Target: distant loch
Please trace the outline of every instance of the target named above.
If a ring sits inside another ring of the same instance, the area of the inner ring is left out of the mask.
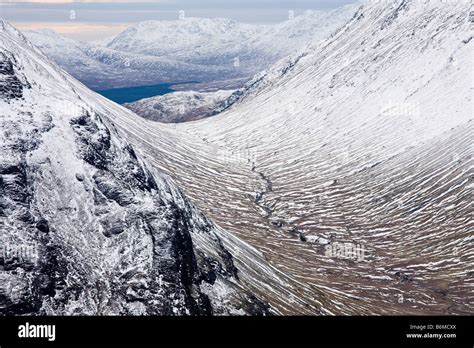
[[[137,101],[146,98],[163,95],[174,92],[171,86],[176,84],[162,84],[143,86],[130,87],[109,89],[105,90],[96,91],[96,92],[109,99],[119,104],[129,103]]]

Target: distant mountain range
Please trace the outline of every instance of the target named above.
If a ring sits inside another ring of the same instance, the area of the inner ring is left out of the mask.
[[[192,82],[211,82],[236,79],[236,87],[245,79],[268,67],[277,60],[300,49],[309,43],[327,38],[339,27],[352,17],[356,9],[355,4],[330,11],[308,11],[301,15],[275,25],[254,25],[240,23],[229,19],[187,18],[174,21],[148,21],[139,23],[127,29],[113,38],[93,43],[79,42],[66,38],[51,30],[26,31],[24,34],[51,59],[88,86],[96,90],[163,83]]]

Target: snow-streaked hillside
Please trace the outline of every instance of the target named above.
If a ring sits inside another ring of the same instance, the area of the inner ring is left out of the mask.
[[[268,257],[297,277],[342,304],[329,307],[332,312],[423,313],[468,313],[473,311],[472,250],[473,208],[472,204],[473,134],[473,52],[472,29],[467,2],[439,2],[395,1],[391,7],[385,2],[366,5],[348,25],[335,36],[301,55],[296,64],[281,63],[274,71],[285,71],[280,78],[273,79],[237,107],[222,116],[184,127],[187,131],[211,144],[223,147],[248,158],[253,171],[263,179],[253,207],[244,204],[247,188],[234,187],[229,193],[229,209],[253,212],[264,217],[264,227],[255,228],[250,239],[254,245],[261,244]],[[325,243],[347,243],[364,246],[368,256],[365,263],[325,257]],[[233,221],[216,217],[220,224],[240,235],[249,235],[248,230]],[[193,197],[204,197],[214,190],[198,183],[188,188]],[[301,243],[297,239],[287,240],[289,232],[318,243]],[[214,204],[203,198],[202,206],[208,204],[210,213]],[[281,250],[291,250],[283,256]],[[267,240],[262,241],[263,229]],[[234,207],[241,197],[239,208]]]
[[[215,115],[227,107],[227,99],[235,92],[232,90],[218,90],[220,91],[202,93],[194,91],[176,92],[161,96],[143,99],[133,103],[124,104],[124,106],[139,115],[149,120],[165,123],[179,123],[192,121]]]
[[[98,90],[120,87],[146,85],[171,82],[209,82],[241,79],[250,77],[257,72],[266,68],[277,60],[300,49],[311,42],[327,38],[353,15],[357,7],[353,5],[332,11],[323,12],[311,11],[279,24],[273,25],[255,25],[239,23],[228,19],[214,18],[186,18],[174,21],[146,21],[133,26],[104,43],[93,43],[75,42],[48,30],[28,31],[24,34],[49,57],[91,88]]]
[[[241,94],[240,102],[221,115],[188,124],[168,126],[124,120],[117,122],[154,165],[170,173],[196,204],[221,226],[259,249],[272,264],[287,274],[301,299],[329,314],[467,314],[473,311],[472,250],[472,173],[473,167],[472,80],[472,25],[467,2],[424,2],[399,0],[392,2],[367,2],[352,20],[334,36],[289,59],[285,59],[253,80]]]
[[[29,81],[30,68],[18,75],[9,94],[10,102],[2,104],[2,114],[22,116],[6,134],[10,137],[30,116],[21,111],[34,112],[34,120],[40,121],[36,98],[28,101],[31,90],[42,94],[41,103],[54,104],[55,96],[69,96],[91,114],[99,115],[117,143],[129,142],[156,179],[162,171],[169,174],[184,193],[216,226],[207,232],[218,236],[222,248],[230,252],[239,280],[221,277],[270,304],[276,314],[471,314],[474,309],[472,273],[473,209],[473,125],[472,121],[473,61],[472,21],[469,2],[396,0],[392,1],[367,1],[352,19],[333,36],[277,63],[230,97],[237,102],[220,115],[191,123],[167,125],[145,120],[93,93],[64,74],[42,72],[47,64],[35,54],[35,64],[26,64],[25,59],[33,53],[22,54],[17,65],[36,66]],[[90,246],[88,239],[95,240],[94,235],[78,240],[67,234],[63,244],[73,250],[101,250]],[[189,233],[195,245],[213,256],[220,247],[200,240],[208,233]],[[88,127],[80,122],[74,127],[57,125],[54,129],[67,129],[70,137],[83,136]],[[32,163],[54,169],[55,158],[61,158],[53,146],[51,159]],[[60,162],[62,171],[36,179],[41,183],[56,177],[63,181],[65,162]],[[214,283],[216,303],[225,303],[227,289],[217,292],[218,283]],[[51,184],[48,188],[59,198],[70,192]],[[14,47],[24,53],[31,50],[19,41]],[[120,181],[127,178],[117,168],[111,167]],[[108,262],[110,253],[105,251],[96,258]],[[71,153],[69,140],[60,152]],[[72,236],[80,236],[78,227],[73,223]],[[117,151],[114,155],[123,160],[127,152]],[[100,150],[93,136],[90,148]],[[138,198],[154,195],[139,191]],[[139,200],[132,206],[140,208],[143,203]],[[53,134],[58,142],[62,134]],[[16,145],[7,151],[19,151]]]
[[[323,11],[319,11],[309,10],[300,15],[296,15],[290,19],[268,29],[257,36],[251,39],[248,45],[253,48],[248,51],[261,50],[261,55],[279,59],[297,51],[297,48],[302,48],[308,45],[330,37],[333,34],[344,24],[351,19],[360,5],[360,1],[353,4],[340,7],[333,10]]]

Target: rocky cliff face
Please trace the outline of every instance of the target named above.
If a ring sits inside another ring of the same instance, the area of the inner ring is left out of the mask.
[[[51,64],[8,24],[2,22],[0,26],[0,212],[2,252],[0,258],[0,314],[31,314],[180,315],[267,314],[269,308],[239,283],[239,271],[234,264],[233,257],[222,244],[217,227],[197,211],[170,179],[149,166],[139,158],[131,145],[119,135],[103,110],[97,111],[97,106],[82,100],[75,90],[84,88],[55,66]]]
[[[9,52],[0,52],[0,96],[3,100],[7,101],[14,98],[21,98],[23,94],[23,88],[30,88],[30,87],[26,80],[23,77],[23,82],[18,78],[14,71],[13,66],[15,59],[13,56],[6,54]]]

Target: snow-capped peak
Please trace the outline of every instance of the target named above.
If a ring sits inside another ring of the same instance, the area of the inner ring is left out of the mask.
[[[194,46],[194,47],[212,42],[216,45],[225,43],[236,42],[241,42],[250,38],[263,30],[263,27],[244,24],[228,19],[220,18],[185,18],[173,21],[145,21],[131,27],[116,36],[106,47],[122,51],[154,55],[158,55],[170,54],[178,50],[182,50]]]

